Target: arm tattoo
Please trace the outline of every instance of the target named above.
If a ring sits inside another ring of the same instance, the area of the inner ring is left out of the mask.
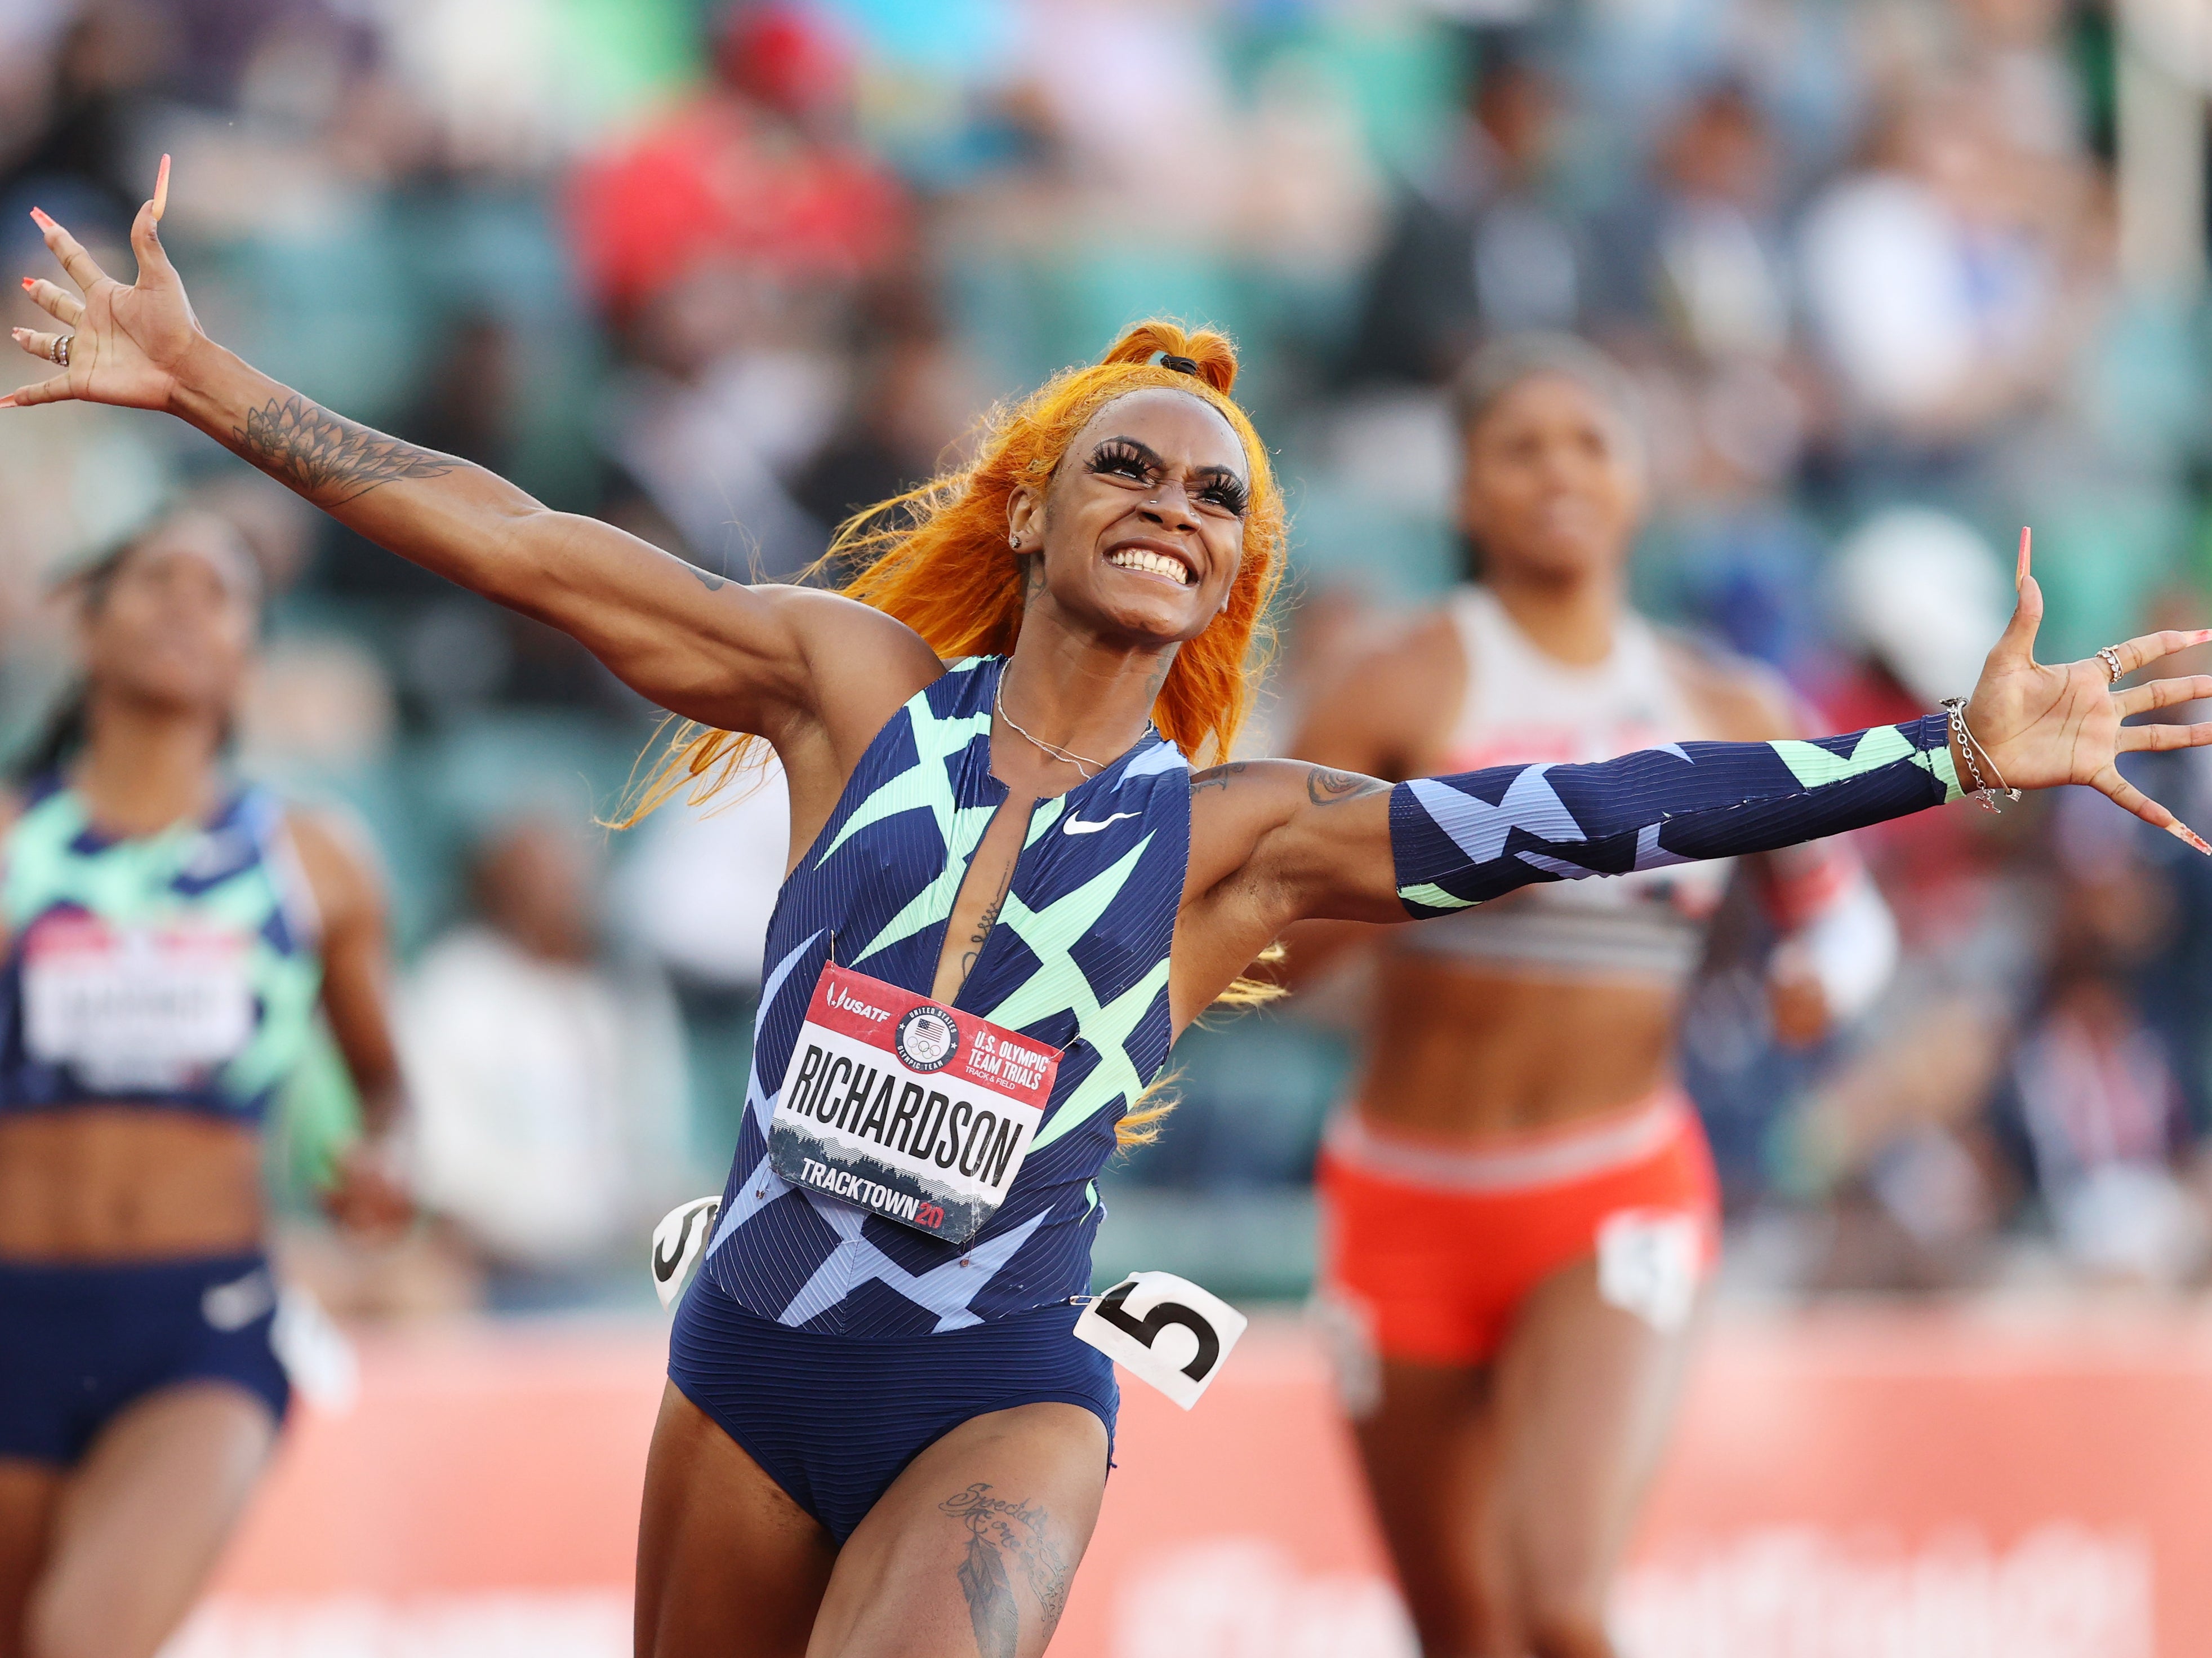
[[[685,567],[702,586],[711,592],[719,590],[726,585],[726,578],[685,562]]]
[[[1247,770],[1249,762],[1235,762],[1212,767],[1193,774],[1191,784],[1193,793],[1212,786],[1225,791],[1232,780]]]
[[[1307,790],[1310,802],[1318,806],[1328,806],[1381,793],[1388,793],[1391,786],[1370,777],[1316,766],[1308,772]]]
[[[1048,1642],[1065,1607],[1069,1568],[1049,1537],[1046,1511],[1036,1503],[1017,1503],[993,1497],[989,1483],[979,1482],[939,1503],[941,1511],[965,1523],[969,1533],[967,1547],[955,1574],[967,1601],[981,1658],[1016,1658],[1019,1619],[1006,1564],[1010,1556],[1037,1602]]]
[[[389,482],[441,477],[464,465],[453,458],[412,446],[334,415],[296,394],[246,412],[245,426],[233,428],[234,446],[246,459],[325,509],[342,506]]]

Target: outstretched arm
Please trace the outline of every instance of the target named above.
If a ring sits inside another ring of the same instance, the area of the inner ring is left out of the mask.
[[[1754,853],[1846,831],[1959,798],[1946,719],[1938,714],[1904,725],[1805,742],[1683,743],[1591,764],[1507,767],[1401,784],[1390,792],[1388,811],[1395,899],[1413,920],[1448,914],[1537,881],[1623,873],[1686,861]]]
[[[555,512],[483,468],[357,425],[259,373],[204,333],[157,234],[168,175],[166,157],[155,198],[143,207],[131,232],[139,276],[129,287],[108,276],[63,227],[35,210],[33,218],[77,292],[48,281],[25,281],[32,297],[64,326],[59,335],[15,330],[16,343],[59,371],[0,400],[0,407],[81,400],[175,413],[372,541],[465,586],[573,635],[635,689],[664,708],[710,725],[778,735],[794,716],[836,717],[816,705],[814,661],[860,662],[855,729],[871,734],[884,712],[866,683],[875,664],[887,668],[892,706],[937,672],[936,659],[908,629],[880,614],[816,591],[732,585],[599,520]]]
[[[1940,716],[1808,742],[1680,744],[1593,764],[1510,766],[1398,784],[1289,762],[1250,762],[1200,774],[1194,786],[1194,868],[1176,975],[1177,1013],[1194,1015],[1250,957],[1293,920],[1322,917],[1381,921],[1443,916],[1534,882],[1621,873],[1672,862],[1750,854],[1856,829],[1957,798],[1972,769]],[[2031,654],[2042,601],[2022,554],[2016,615],[1988,659],[1966,715],[1990,769],[2024,789],[2084,783],[2204,851],[2204,843],[2118,774],[2120,752],[2212,744],[2212,724],[2124,726],[2125,717],[2212,695],[2212,676],[2167,680],[2119,689],[2099,657],[2058,667],[2036,664]],[[2212,635],[2168,631],[2113,647],[2123,676]]]

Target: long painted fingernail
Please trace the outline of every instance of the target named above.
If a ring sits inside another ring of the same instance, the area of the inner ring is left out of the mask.
[[[2212,844],[2209,844],[2188,826],[2177,821],[2166,826],[2168,831],[2201,853],[2212,857]]]
[[[0,408],[14,408],[18,406],[14,397],[11,395],[3,398],[0,398]]]
[[[2030,526],[2023,525],[2021,534],[2016,564],[2016,587],[2025,581],[2030,572],[2032,537]]]
[[[25,276],[21,280],[21,287],[26,292],[33,290],[35,286],[35,279]]]
[[[171,156],[165,153],[161,158],[153,203],[153,218],[157,224],[166,211],[171,167]]]
[[[30,210],[30,216],[35,222],[43,228],[52,228],[54,222],[40,209],[33,206]]]

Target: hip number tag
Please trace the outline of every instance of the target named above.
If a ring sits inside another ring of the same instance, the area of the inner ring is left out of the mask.
[[[1074,1324],[1073,1335],[1103,1351],[1139,1379],[1155,1388],[1186,1411],[1192,1408],[1213,1380],[1249,1322],[1234,1307],[1187,1279],[1163,1271],[1135,1272],[1086,1305]]]

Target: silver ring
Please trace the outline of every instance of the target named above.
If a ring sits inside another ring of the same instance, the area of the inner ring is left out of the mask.
[[[58,336],[50,353],[51,357],[57,365],[65,369],[70,366],[72,336]]]
[[[2124,674],[2116,647],[2107,647],[2100,649],[2096,653],[2103,661],[2108,669],[2110,684],[2116,684]]]

